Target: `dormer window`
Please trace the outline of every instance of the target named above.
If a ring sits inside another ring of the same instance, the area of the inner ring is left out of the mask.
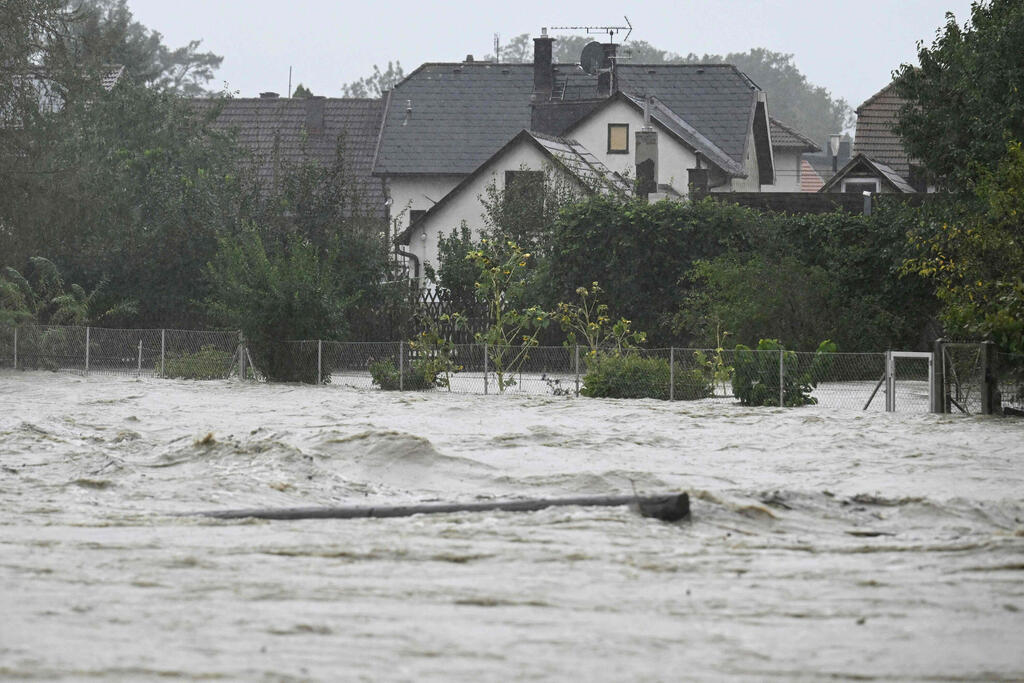
[[[608,126],[608,154],[629,154],[629,124],[619,123],[610,123]]]

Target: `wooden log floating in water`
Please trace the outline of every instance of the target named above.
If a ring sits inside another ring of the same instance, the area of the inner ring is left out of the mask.
[[[375,518],[404,517],[419,514],[438,514],[442,513],[498,511],[525,512],[560,506],[578,506],[582,507],[605,506],[629,506],[645,517],[651,517],[666,521],[677,521],[689,516],[689,498],[687,492],[649,496],[635,496],[631,495],[582,497],[558,499],[545,499],[460,503],[433,503],[387,506],[352,506],[211,511],[196,513],[203,516],[221,519],[236,519],[253,518],[278,520]]]

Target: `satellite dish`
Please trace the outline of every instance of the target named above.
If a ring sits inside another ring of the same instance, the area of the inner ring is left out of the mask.
[[[601,70],[604,65],[605,59],[604,47],[596,41],[592,41],[583,48],[580,58],[580,65],[587,74],[595,75]]]

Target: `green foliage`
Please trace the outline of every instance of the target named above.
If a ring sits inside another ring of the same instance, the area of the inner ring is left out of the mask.
[[[477,299],[487,305],[488,327],[475,335],[476,342],[487,344],[491,370],[496,374],[499,391],[503,392],[515,384],[514,376],[528,356],[530,348],[537,346],[537,336],[550,322],[548,313],[536,305],[526,306],[524,295],[527,287],[526,270],[530,255],[513,242],[500,244],[486,238],[481,240],[481,248],[470,252],[466,257],[480,269],[476,287]]]
[[[1009,140],[1024,141],[1024,40],[1024,4],[1017,0],[992,0],[972,3],[970,20],[961,27],[951,12],[930,47],[918,44],[918,65],[903,64],[897,73],[896,92],[907,100],[894,127],[910,157],[919,160],[932,177],[954,189],[967,190],[983,169],[993,170],[1003,157]]]
[[[371,75],[341,86],[342,97],[351,98],[379,98],[386,91],[391,89],[405,77],[404,71],[399,61],[393,63],[389,61],[385,70],[382,70],[375,64]]]
[[[163,44],[161,34],[135,21],[126,0],[86,0],[77,4],[75,20],[70,23],[71,31],[61,47],[66,51],[67,58],[80,65],[102,68],[113,64],[125,66],[128,77],[135,82],[166,92],[171,92],[188,97],[197,97],[211,94],[205,88],[224,58],[211,52],[199,53],[200,40],[189,41],[185,46],[172,49]]]
[[[419,356],[412,362],[413,374],[419,374],[434,385],[450,390],[451,376],[464,368],[456,362],[457,349],[454,342],[442,333],[441,325],[452,322],[454,329],[463,329],[465,325],[464,320],[460,314],[442,314],[439,319],[428,317],[422,321],[425,327],[417,339],[409,342],[409,349]]]
[[[162,377],[197,380],[204,380],[225,379],[231,374],[233,363],[233,357],[231,353],[219,349],[214,346],[203,346],[198,352],[177,354],[167,357],[164,362]],[[157,365],[158,373],[161,368]]]
[[[736,346],[732,386],[734,394],[743,405],[758,406],[778,406],[780,395],[780,355],[783,367],[782,388],[783,405],[790,407],[814,404],[818,401],[810,394],[827,371],[831,360],[829,354],[834,353],[837,347],[833,342],[826,340],[819,345],[809,369],[801,371],[798,366],[796,353],[786,349],[777,339],[761,339],[755,351],[742,344]]]
[[[431,360],[414,360],[406,370],[403,377],[390,358],[373,363],[369,367],[373,383],[382,389],[391,391],[401,389],[415,391],[427,390],[442,386],[438,373]]]
[[[134,309],[134,302],[121,302],[113,309],[97,314],[95,303],[104,283],[102,282],[89,294],[78,283],[67,286],[56,265],[46,258],[33,257],[29,259],[29,279],[13,268],[7,266],[0,274],[0,323],[19,324],[86,325],[96,323],[113,315],[130,314]]]
[[[621,353],[598,353],[587,358],[587,370],[580,393],[588,397],[623,398],[652,398],[666,400],[670,398],[670,386],[672,379],[668,359],[652,357],[644,357],[634,352]],[[676,400],[694,400],[712,396],[712,385],[702,368],[677,368],[674,377],[674,390],[673,395]]]
[[[467,257],[473,251],[479,249],[480,245],[473,240],[469,227],[463,222],[457,231],[453,230],[448,236],[442,235],[439,239],[438,254],[439,264],[437,284],[449,291],[454,302],[465,302],[475,300],[475,285],[480,269]]]
[[[1024,148],[1018,141],[1008,144],[1005,157],[994,171],[981,171],[976,184],[976,192],[980,205],[977,211],[957,219],[918,226],[910,235],[910,242],[916,252],[905,264],[905,269],[935,284],[938,296],[943,305],[942,318],[949,333],[960,338],[989,338],[1010,353],[1024,353],[1024,202]]]
[[[603,291],[597,282],[593,282],[590,288],[579,287],[575,290],[580,300],[580,304],[559,303],[554,316],[567,334],[566,346],[574,346],[580,343],[586,344],[592,354],[600,350],[612,349],[617,353],[633,349],[644,343],[646,336],[644,332],[635,332],[630,329],[631,322],[623,317],[613,323],[610,317],[607,304],[597,303]]]
[[[299,83],[294,90],[291,96],[293,98],[307,98],[315,96],[312,91],[301,83]]]
[[[256,229],[249,227],[234,237],[221,238],[219,251],[207,266],[207,275],[212,286],[212,293],[206,304],[209,312],[226,326],[241,329],[252,352],[254,361],[270,380],[316,382],[315,372],[296,362],[292,350],[281,344],[283,340],[322,339],[341,339],[347,330],[346,312],[362,293],[350,288],[343,275],[345,252],[339,239],[322,250],[298,235],[289,236],[284,243],[270,247]]]

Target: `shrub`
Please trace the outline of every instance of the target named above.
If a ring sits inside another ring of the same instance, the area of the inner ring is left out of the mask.
[[[642,357],[636,354],[599,354],[590,357],[587,362],[587,372],[583,379],[582,395],[590,397],[625,398],[651,398],[668,400],[670,396],[669,388],[671,374],[668,360],[661,358]],[[712,383],[701,368],[687,369],[676,368],[673,397],[678,400],[693,400],[712,396]]]
[[[199,380],[223,379],[228,377],[232,371],[233,361],[233,354],[208,345],[201,347],[199,352],[188,354],[176,354],[165,359],[162,377],[173,378]]]
[[[439,375],[440,371],[430,359],[415,360],[401,374],[395,366],[393,360],[388,359],[370,364],[369,368],[373,383],[383,390],[426,390],[445,385],[442,379]]]
[[[789,407],[816,404],[818,400],[809,394],[831,367],[831,355],[836,349],[836,345],[828,340],[821,343],[809,368],[805,371],[799,370],[796,352],[786,350],[781,343],[774,339],[761,339],[755,351],[742,344],[736,346],[733,379],[733,392],[743,405],[760,406],[778,406],[780,390],[779,351],[782,353],[783,373],[782,396],[784,405]]]

